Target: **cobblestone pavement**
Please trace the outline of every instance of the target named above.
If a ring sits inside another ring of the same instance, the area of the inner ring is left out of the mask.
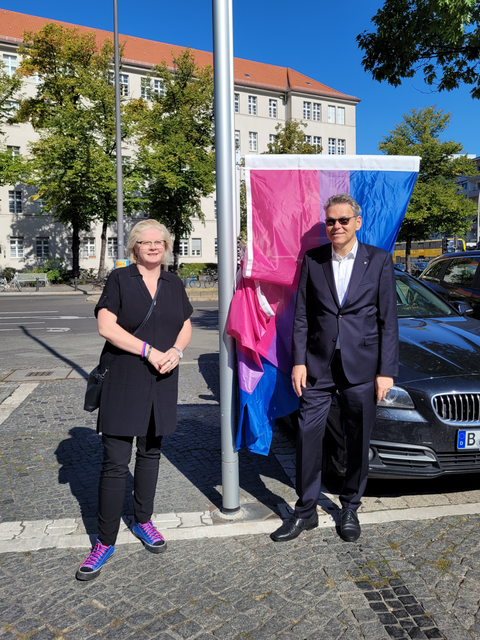
[[[480,639],[480,517],[475,510],[480,502],[480,492],[473,476],[428,483],[369,483],[361,516],[362,536],[354,545],[341,542],[334,527],[336,493],[325,489],[320,506],[330,514],[328,524],[289,543],[273,543],[267,534],[250,535],[239,525],[229,524],[230,536],[210,538],[193,530],[200,522],[210,533],[216,526],[209,515],[221,502],[220,430],[218,400],[218,358],[212,337],[216,315],[207,310],[195,327],[198,338],[180,367],[179,422],[177,433],[165,439],[155,509],[166,530],[168,552],[158,556],[147,553],[140,544],[125,537],[99,577],[91,583],[75,582],[74,574],[88,550],[77,543],[67,547],[69,535],[80,532],[85,540],[96,533],[96,496],[101,453],[100,439],[95,430],[96,416],[81,411],[85,382],[80,378],[30,384],[31,391],[22,399],[26,383],[0,382],[0,407],[6,408],[0,428],[0,543],[8,538],[8,529],[23,530],[23,536],[33,538],[43,529],[63,532],[61,547],[0,554],[0,640],[122,638],[274,640],[331,639],[443,638],[447,640]],[[296,498],[293,481],[294,447],[292,431],[278,426],[269,457],[240,452],[240,497],[242,505],[261,505],[285,516]],[[125,506],[125,534],[133,512],[131,476]],[[183,513],[182,525],[200,537],[188,540],[173,536]],[[380,522],[380,516],[396,512],[396,522]],[[437,517],[444,509],[458,509],[457,515]],[[12,411],[7,406],[14,396],[21,398]]]
[[[0,638],[4,640],[17,638],[85,640],[89,638],[182,640],[231,639],[245,640],[300,639],[384,640],[391,638],[470,640],[480,637],[480,517],[468,516],[399,525],[364,526],[362,538],[355,544],[342,543],[333,531],[313,531],[290,543],[274,543],[266,536],[243,536],[217,540],[205,539],[171,542],[165,555],[150,555],[138,544],[118,547],[99,577],[92,583],[78,583],[72,578],[85,553],[80,550],[58,549],[22,554],[5,554],[0,557]]]

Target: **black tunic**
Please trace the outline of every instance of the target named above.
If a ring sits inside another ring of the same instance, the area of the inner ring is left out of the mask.
[[[103,349],[100,360],[101,372],[112,362],[111,367],[106,376],[103,387],[96,431],[110,435],[125,436],[146,436],[153,405],[157,435],[167,435],[175,432],[177,417],[178,380],[178,365],[169,373],[162,375],[140,356],[121,350],[107,341]],[[162,352],[172,347],[182,327],[193,311],[182,282],[176,275],[161,270],[161,288],[153,311],[148,321],[136,336]],[[116,269],[111,273],[95,310],[95,317],[100,309],[105,308],[117,316],[117,323],[131,334],[140,326],[150,307],[152,298],[137,267],[134,263],[127,267]]]

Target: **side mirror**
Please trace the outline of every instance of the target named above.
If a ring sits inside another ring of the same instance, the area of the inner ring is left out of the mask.
[[[462,301],[451,301],[450,303],[460,314],[465,316],[469,316],[473,315],[474,311],[470,303]]]

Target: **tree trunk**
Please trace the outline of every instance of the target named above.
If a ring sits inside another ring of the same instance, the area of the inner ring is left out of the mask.
[[[108,224],[106,220],[104,219],[102,224],[101,241],[100,257],[98,273],[98,278],[105,278],[105,261],[107,242],[107,230]]]
[[[406,264],[405,268],[408,273],[411,273],[411,250],[412,240],[410,237],[406,239],[406,247],[405,252]]]
[[[80,274],[79,260],[80,248],[79,225],[72,221],[72,232],[73,230],[72,239],[72,269],[74,278],[78,278]]]
[[[175,237],[173,245],[173,261],[172,270],[176,275],[178,272],[180,246],[180,244],[179,239]]]

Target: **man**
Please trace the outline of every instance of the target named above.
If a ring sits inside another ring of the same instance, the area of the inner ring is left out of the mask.
[[[345,541],[353,542],[360,536],[360,528],[357,513],[367,483],[369,443],[376,413],[376,403],[383,399],[393,384],[393,376],[398,375],[398,328],[394,269],[391,255],[382,249],[358,242],[356,235],[362,223],[360,206],[349,194],[338,194],[325,203],[327,236],[331,243],[308,251],[304,258],[298,290],[294,321],[292,385],[300,399],[299,426],[297,437],[296,482],[298,498],[293,517],[270,536],[275,542],[295,539],[301,532],[318,526],[317,505],[321,488],[322,443],[332,398],[337,392],[340,396],[347,448],[346,472],[340,498],[342,504],[340,534]]]

